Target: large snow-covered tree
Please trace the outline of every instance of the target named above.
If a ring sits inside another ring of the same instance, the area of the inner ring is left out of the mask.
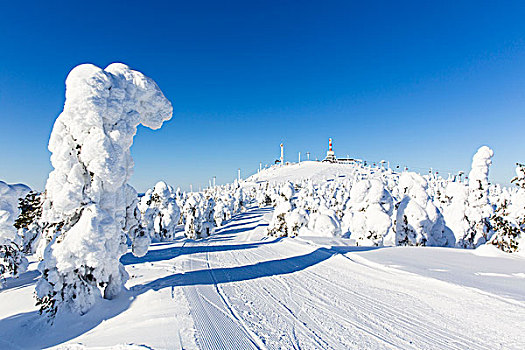
[[[397,205],[396,218],[394,228],[396,234],[390,234],[383,240],[389,244],[395,245],[426,246],[449,246],[454,245],[455,241],[454,237],[445,227],[443,216],[433,203],[427,192],[427,182],[421,175],[411,172],[405,172],[400,176],[399,183],[399,192],[403,194],[401,201]]]
[[[168,185],[163,181],[159,181],[153,188],[147,191],[141,199],[139,204],[142,220],[142,224],[152,238],[161,241],[168,241],[173,240],[175,233],[175,229],[180,219],[180,209],[176,201],[176,195],[172,187]]]
[[[511,181],[518,186],[518,189],[510,194],[510,198],[503,198],[500,202],[491,220],[491,224],[494,231],[494,235],[491,239],[491,243],[495,245],[500,249],[506,252],[512,253],[519,252],[525,254],[525,166],[519,164],[516,169],[516,177]]]
[[[350,238],[354,239],[357,245],[363,246],[377,246],[383,244],[383,237],[387,235],[392,226],[393,200],[391,195],[385,188],[384,184],[379,179],[373,179],[369,180],[363,180],[357,183],[351,188],[350,195],[350,199],[347,203],[347,210],[344,215],[343,220],[343,232],[350,232]]]
[[[486,146],[481,146],[473,157],[471,169],[468,180],[468,206],[466,209],[466,218],[469,224],[468,229],[463,233],[463,237],[457,237],[457,246],[464,248],[474,248],[485,243],[490,239],[491,231],[490,219],[494,212],[494,210],[489,200],[489,183],[488,178],[489,172],[489,168],[492,163],[493,150]]]
[[[123,64],[114,63],[104,69],[88,64],[79,65],[71,71],[66,80],[66,98],[64,108],[54,124],[49,143],[54,170],[50,173],[46,186],[46,198],[43,204],[42,225],[45,242],[44,258],[38,267],[42,274],[36,288],[37,297],[41,310],[53,315],[65,305],[71,311],[83,314],[101,297],[111,299],[119,293],[128,276],[119,259],[127,250],[125,229],[130,229],[128,220],[135,221],[133,203],[136,193],[127,183],[132,173],[133,165],[130,149],[139,124],[154,129],[160,128],[164,122],[172,117],[172,106],[153,80]],[[131,239],[145,236],[133,235]]]

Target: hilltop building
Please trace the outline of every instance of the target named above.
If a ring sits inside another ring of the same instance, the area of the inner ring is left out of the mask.
[[[333,150],[332,140],[333,139],[329,138],[329,148],[327,152],[326,158],[322,161],[325,162],[335,163],[346,164],[350,164],[359,162],[359,160],[351,158],[336,158],[335,153]]]

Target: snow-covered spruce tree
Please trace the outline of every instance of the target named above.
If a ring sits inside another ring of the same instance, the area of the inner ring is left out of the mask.
[[[289,213],[294,209],[292,202],[292,198],[295,192],[292,184],[288,182],[281,185],[279,189],[279,194],[272,218],[267,229],[267,233],[270,235],[281,236],[286,236],[289,234],[287,229],[286,216]]]
[[[212,198],[206,197],[201,193],[193,193],[187,200],[183,209],[183,214],[185,218],[185,236],[191,239],[196,239],[209,236],[214,233],[215,229],[214,209],[215,203]]]
[[[302,208],[294,208],[291,212],[287,212],[284,218],[286,225],[286,229],[287,235],[293,237],[298,235],[301,228],[306,226],[308,223],[308,215],[306,211]]]
[[[126,185],[125,191],[126,197],[126,217],[124,231],[128,236],[131,242],[132,254],[140,258],[146,254],[151,243],[151,237],[146,228],[144,228],[141,222],[141,213],[138,206],[139,199],[136,191],[131,185]]]
[[[19,206],[20,213],[15,221],[14,226],[18,231],[18,233],[22,238],[22,251],[26,254],[31,254],[35,253],[37,245],[41,236],[42,228],[41,230],[40,221],[42,213],[42,204],[45,193],[39,193],[35,191],[30,191],[25,197],[20,199]]]
[[[214,211],[214,218],[216,226],[221,227],[227,221],[231,219],[233,212],[233,197],[232,198],[227,192],[216,200]]]
[[[293,209],[292,203],[284,198],[279,201],[274,210],[272,218],[267,229],[267,233],[270,235],[279,236],[287,236],[288,234],[286,219],[286,215],[292,211]]]
[[[336,237],[341,237],[342,235],[341,224],[334,210],[328,208],[324,206],[320,206],[316,212],[312,213],[308,216],[308,221],[307,225],[300,228],[299,231],[299,235],[306,236]]]
[[[15,277],[26,270],[27,266],[27,261],[22,250],[22,239],[17,233],[14,223],[19,212],[18,205],[19,199],[24,197],[30,190],[26,185],[8,185],[0,180],[0,286],[1,288],[6,277]]]
[[[149,189],[140,200],[139,209],[141,213],[141,222],[143,226],[150,234],[151,238],[160,241],[168,241],[173,240],[175,234],[175,230],[180,218],[180,210],[176,202],[174,190],[164,182],[160,181],[155,185],[153,190]]]
[[[270,187],[270,185],[268,182],[264,184],[260,184],[255,198],[257,203],[259,207],[271,206],[273,204],[272,201],[273,187]]]
[[[347,208],[342,221],[343,232],[350,232],[350,238],[355,240],[357,246],[380,246],[383,242],[383,238],[390,230],[392,223],[393,202],[392,197],[379,179],[371,179],[369,180],[363,180],[354,185],[350,192],[350,199],[347,204]]]
[[[43,205],[42,220],[43,232],[48,243],[44,251],[44,258],[39,267],[42,275],[36,286],[37,302],[41,310],[51,316],[62,309],[85,314],[100,296],[110,300],[120,292],[128,276],[119,259],[127,250],[125,228],[130,229],[128,221],[136,221],[132,198],[137,193],[126,183],[132,174],[133,164],[130,149],[139,124],[156,130],[172,117],[172,107],[153,80],[123,64],[114,63],[104,69],[88,64],[79,65],[71,71],[66,80],[66,98],[64,109],[55,122],[49,143],[54,170],[50,173],[46,186],[46,198]],[[132,240],[145,235],[131,235]]]
[[[234,199],[234,212],[237,213],[241,212],[245,210],[246,203],[246,199],[247,199],[242,188],[240,187],[235,190],[235,192],[233,197]]]
[[[445,190],[445,203],[443,203],[443,215],[446,225],[450,228],[454,235],[457,243],[458,242],[465,237],[471,226],[467,216],[468,206],[468,187],[464,184],[460,182],[449,182]]]
[[[462,237],[458,237],[457,246],[464,248],[475,248],[491,239],[491,230],[490,219],[495,211],[489,200],[489,185],[488,181],[489,167],[492,162],[493,152],[488,146],[482,146],[473,157],[471,170],[469,174],[468,185],[468,207],[466,212],[466,216],[469,223],[469,228]]]
[[[443,216],[432,202],[427,192],[427,182],[421,175],[411,172],[404,172],[400,177],[399,181],[400,193],[405,194],[400,202],[396,204],[397,210],[395,223],[393,232],[385,237],[384,241],[385,245],[435,246],[452,246],[455,242],[453,235],[445,228]]]
[[[504,198],[499,204],[494,214],[491,219],[491,223],[494,233],[490,243],[496,246],[503,251],[510,253],[521,252],[525,251],[525,167],[519,164],[516,170],[517,176],[511,180],[519,187],[517,191],[512,193],[510,199]]]

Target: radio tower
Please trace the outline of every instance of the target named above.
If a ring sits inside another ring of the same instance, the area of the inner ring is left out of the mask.
[[[332,147],[332,140],[333,139],[329,138],[329,150],[327,151],[327,155],[325,159],[325,161],[331,162],[335,162],[336,160],[335,154]]]
[[[283,165],[284,165],[284,147],[282,142],[280,145],[281,151],[280,164]]]

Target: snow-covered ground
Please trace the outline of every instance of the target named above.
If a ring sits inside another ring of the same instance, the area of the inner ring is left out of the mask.
[[[8,279],[6,288],[0,291],[0,349],[33,349],[51,347],[78,349],[85,347],[147,348],[162,349],[191,348],[346,349],[380,349],[387,348],[422,349],[522,349],[525,338],[525,259],[502,253],[488,246],[475,250],[446,248],[398,247],[373,248],[351,247],[344,238],[270,238],[264,233],[272,214],[271,208],[252,208],[233,219],[215,235],[198,241],[188,240],[154,244],[143,258],[138,258],[128,253],[121,260],[130,276],[126,291],[113,300],[104,300],[83,316],[57,319],[53,327],[46,325],[38,314],[33,298],[36,275],[36,262],[31,263],[27,272],[17,279]]]
[[[309,179],[317,181],[332,180],[336,178],[342,178],[354,175],[357,170],[364,171],[364,167],[345,164],[337,164],[313,161],[302,161],[304,162],[287,165],[283,167],[275,166],[265,169],[259,173],[253,175],[246,180],[248,182],[277,181],[281,182],[286,181],[296,181],[299,179]],[[378,168],[370,168],[369,173],[377,172]]]

